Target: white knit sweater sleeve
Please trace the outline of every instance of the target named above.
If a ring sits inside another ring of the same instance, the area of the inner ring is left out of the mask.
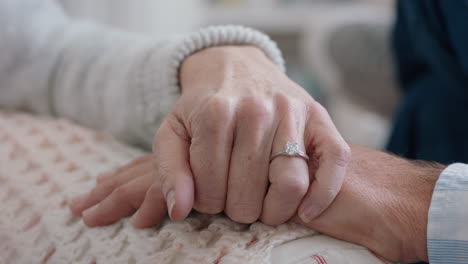
[[[147,147],[151,146],[153,135],[163,118],[167,114],[179,95],[178,78],[178,69],[182,61],[189,55],[204,48],[221,45],[255,45],[262,49],[280,68],[284,69],[284,63],[280,52],[275,44],[265,35],[257,31],[239,26],[217,26],[209,27],[193,33],[160,40],[124,32],[88,22],[74,21],[67,17],[59,5],[52,0],[1,0],[0,5],[0,107],[27,110],[38,113],[60,116],[93,128],[107,130],[126,142]]]

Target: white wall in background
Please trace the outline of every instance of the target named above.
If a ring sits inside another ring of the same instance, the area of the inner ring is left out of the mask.
[[[122,28],[132,31],[153,34],[159,37],[164,37],[176,33],[189,31],[201,24],[202,15],[202,0],[99,0],[57,0],[60,1],[69,14],[75,17],[90,19]]]

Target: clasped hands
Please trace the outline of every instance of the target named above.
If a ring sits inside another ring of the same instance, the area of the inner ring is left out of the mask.
[[[188,57],[180,68],[181,97],[156,133],[152,153],[136,160],[116,171],[99,176],[95,187],[88,193],[74,199],[70,206],[74,214],[81,215],[88,226],[98,226],[110,224],[132,214],[132,223],[137,229],[159,224],[167,214],[176,221],[186,218],[192,209],[209,214],[224,212],[232,220],[242,223],[251,223],[259,220],[268,225],[278,225],[291,219],[326,234],[363,245],[392,260],[414,261],[427,259],[425,244],[425,229],[411,223],[427,224],[427,210],[431,189],[440,170],[424,170],[406,161],[386,154],[355,146],[351,149],[338,132],[325,109],[304,90],[293,82],[256,47],[219,47],[206,49]],[[271,154],[283,151],[287,142],[298,142],[300,149],[309,155],[310,161],[297,157],[278,156],[270,162]],[[412,172],[426,176],[417,178],[405,177]],[[418,186],[422,194],[412,190],[409,186]],[[401,200],[412,202],[407,206],[400,205]],[[381,170],[382,163],[388,171]]]
[[[83,214],[84,222],[91,226],[109,224],[136,211],[132,220],[135,227],[148,227],[156,224],[168,213],[173,220],[183,220],[193,208],[202,213],[215,214],[224,211],[229,218],[240,223],[251,223],[259,220],[270,225],[277,225],[285,222],[298,213],[306,223],[321,214],[332,202],[341,188],[350,154],[349,148],[334,126],[325,109],[312,98],[305,90],[294,83],[256,47],[222,47],[207,49],[188,57],[181,66],[180,75],[182,95],[157,132],[154,141],[153,154],[131,163],[112,175],[99,177],[97,186],[88,195],[75,199],[72,208],[75,213]],[[283,151],[287,142],[297,142],[301,150],[309,154],[314,162],[308,162],[301,158],[280,156],[270,162],[271,153]]]

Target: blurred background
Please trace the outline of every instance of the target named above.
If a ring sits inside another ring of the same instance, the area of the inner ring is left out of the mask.
[[[238,24],[253,27],[266,33],[277,42],[284,55],[289,76],[311,93],[314,98],[326,106],[339,130],[348,141],[376,148],[382,148],[386,143],[394,110],[398,103],[398,88],[395,81],[391,50],[391,32],[394,19],[394,0],[185,0],[181,1],[145,0],[130,1],[126,0],[59,0],[70,15],[77,18],[93,20],[127,30],[151,35],[157,38],[162,38],[175,34],[191,31],[208,25],[223,24]]]

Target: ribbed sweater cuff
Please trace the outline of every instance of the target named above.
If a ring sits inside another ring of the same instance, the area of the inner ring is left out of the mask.
[[[154,56],[150,55],[147,59],[144,69],[142,78],[143,82],[143,117],[145,129],[143,132],[144,144],[151,146],[153,136],[157,128],[174,105],[180,94],[179,79],[178,74],[180,66],[184,59],[196,52],[209,47],[228,45],[253,45],[258,47],[283,71],[285,71],[284,60],[280,51],[276,44],[265,34],[253,29],[242,26],[227,25],[225,26],[211,26],[189,34],[174,38],[155,49]],[[164,48],[164,52],[160,51]]]

